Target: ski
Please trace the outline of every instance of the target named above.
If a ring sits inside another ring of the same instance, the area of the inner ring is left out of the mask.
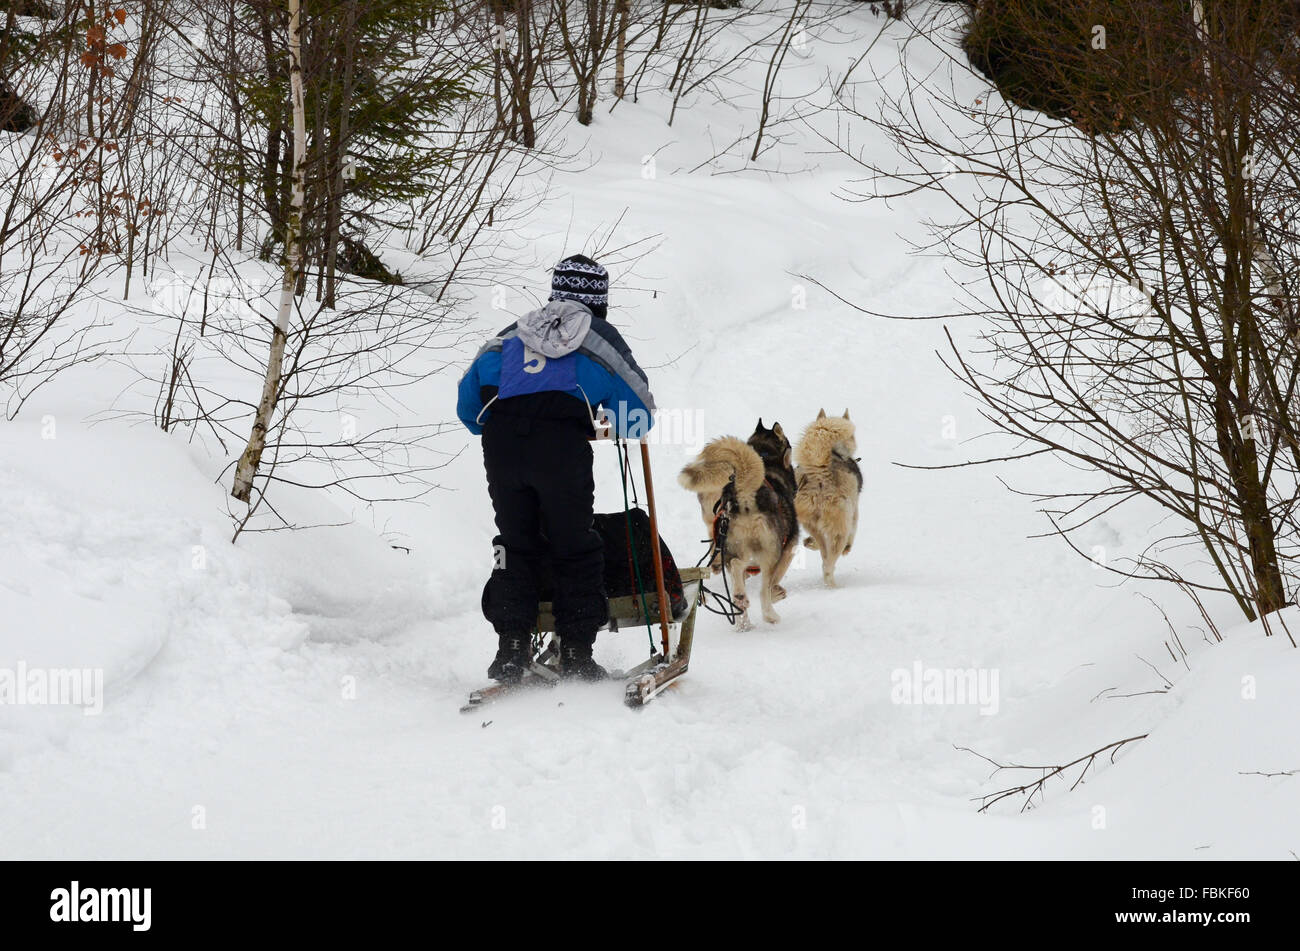
[[[623,681],[624,705],[635,708],[647,705],[673,682],[687,671],[687,658],[681,658],[665,664],[662,655],[656,655],[628,671],[613,669],[609,671],[609,682]],[[555,687],[561,682],[558,672],[539,658],[518,683],[495,683],[472,691],[460,709],[461,713],[469,713],[509,696],[529,691]],[[549,657],[549,651],[543,653],[542,658]]]
[[[561,678],[548,668],[546,674],[539,674],[534,672],[539,665],[535,663],[533,668],[517,683],[495,683],[472,691],[465,702],[460,708],[460,713],[469,713],[509,696],[558,686]],[[609,682],[626,680],[629,687],[633,681],[628,679],[628,674],[618,670],[610,670]]]
[[[610,670],[610,681],[624,681],[624,704],[630,708],[641,708],[650,703],[687,672],[693,640],[696,610],[703,597],[702,582],[709,574],[709,569],[696,567],[682,570],[679,574],[685,583],[684,594],[688,609],[680,617],[669,620],[677,636],[669,639],[669,654],[657,653],[627,671]],[[558,644],[553,637],[540,651],[521,680],[513,684],[495,683],[471,692],[459,711],[468,713],[522,691],[555,686],[560,679]],[[638,622],[658,613],[658,599],[651,596],[644,605],[637,595],[610,599],[610,630],[616,630],[620,620]],[[539,607],[538,631],[549,632],[555,630],[550,603],[543,602]]]
[[[684,659],[667,664],[659,663],[650,669],[628,675],[611,670],[610,681],[624,681],[624,704],[631,708],[643,707],[651,702],[686,672],[687,664]],[[530,673],[517,683],[497,683],[472,691],[460,709],[461,713],[470,713],[509,696],[558,686],[559,680]]]
[[[465,704],[460,708],[460,712],[465,713],[471,712],[506,696],[519,692],[555,686],[559,681],[559,674],[544,661],[554,652],[548,648],[539,658],[534,660],[529,669],[517,683],[498,682],[473,691],[469,695]]]
[[[469,694],[466,703],[460,707],[460,713],[468,713],[515,693],[547,687],[554,686],[554,682],[543,678],[527,676],[518,683],[496,683],[473,691]]]

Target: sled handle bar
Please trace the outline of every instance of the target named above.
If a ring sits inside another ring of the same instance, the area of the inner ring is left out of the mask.
[[[656,582],[664,662],[670,660],[669,616],[671,612],[671,607],[667,597],[662,556],[648,446],[647,440],[643,437],[639,440],[640,445],[650,522],[652,558]]]
[[[649,455],[648,442],[644,436],[639,439],[650,524],[652,561],[654,570],[660,622],[662,646],[664,661],[670,660],[670,633],[669,629],[671,606],[667,597],[663,562],[658,527],[657,513]],[[611,436],[591,436],[589,441],[594,443],[608,441],[616,443],[632,441]]]

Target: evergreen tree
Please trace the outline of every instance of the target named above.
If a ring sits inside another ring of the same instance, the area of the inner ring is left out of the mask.
[[[366,262],[367,276],[394,279],[361,244],[367,225],[379,220],[385,206],[429,194],[448,158],[434,139],[441,119],[459,102],[472,95],[472,79],[483,63],[449,56],[437,33],[442,20],[452,15],[444,0],[387,0],[382,4],[357,0],[321,0],[303,10],[303,78],[306,100],[307,144],[304,173],[307,191],[301,231],[308,270],[317,274],[318,293],[328,307],[334,304],[337,271],[342,263]],[[255,0],[241,5],[260,22],[264,60],[259,71],[245,71],[236,85],[244,122],[262,135],[256,149],[242,142],[225,158],[243,187],[254,186],[259,190],[271,227],[262,251],[265,258],[283,245],[292,178],[291,121],[287,79],[290,64],[283,43],[285,20],[282,4]]]

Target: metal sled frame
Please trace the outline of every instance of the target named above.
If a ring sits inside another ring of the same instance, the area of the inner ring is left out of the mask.
[[[652,555],[655,590],[642,594],[609,598],[608,631],[645,624],[648,616],[650,625],[660,628],[660,649],[642,663],[619,675],[626,681],[624,699],[626,706],[637,708],[646,705],[686,672],[689,666],[697,609],[703,598],[702,581],[711,573],[705,566],[680,569],[686,607],[677,618],[660,610],[659,605],[671,605],[666,592],[654,492],[647,443],[643,438],[640,444],[652,541]],[[551,602],[541,602],[535,628],[542,643],[521,685],[541,686],[555,683],[559,678],[560,638],[556,634]],[[514,690],[516,685],[499,684],[473,692],[461,712],[471,711]]]

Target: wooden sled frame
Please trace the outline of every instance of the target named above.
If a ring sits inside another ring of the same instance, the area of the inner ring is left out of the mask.
[[[661,604],[671,605],[666,590],[648,445],[643,437],[640,444],[652,541],[651,545],[655,590],[641,595],[622,596],[608,599],[609,619],[605,629],[613,631],[646,623],[648,615],[650,625],[660,628],[659,651],[627,672],[613,674],[625,680],[624,703],[630,707],[639,708],[649,703],[688,670],[693,641],[697,610],[704,597],[702,581],[711,574],[707,567],[695,567],[679,570],[686,607],[679,616],[659,611]],[[535,630],[542,643],[525,678],[525,683],[548,684],[559,680],[560,639],[556,634],[551,602],[541,602]],[[461,712],[469,712],[511,691],[514,685],[499,684],[473,692]]]
[[[658,606],[668,600],[661,601],[658,595],[647,593],[644,609],[639,595],[623,596],[609,599],[609,621],[605,629],[615,631],[645,625],[648,612],[650,626],[659,626],[662,638],[660,650],[637,666],[619,675],[626,681],[624,701],[628,706],[639,707],[649,702],[670,684],[687,672],[692,648],[697,610],[703,594],[701,581],[710,574],[707,569],[693,567],[680,570],[686,608],[676,617],[662,615]],[[549,668],[544,672],[536,670],[541,676],[556,675],[558,648],[550,602],[544,602],[539,606],[538,633],[551,636],[533,665]]]

